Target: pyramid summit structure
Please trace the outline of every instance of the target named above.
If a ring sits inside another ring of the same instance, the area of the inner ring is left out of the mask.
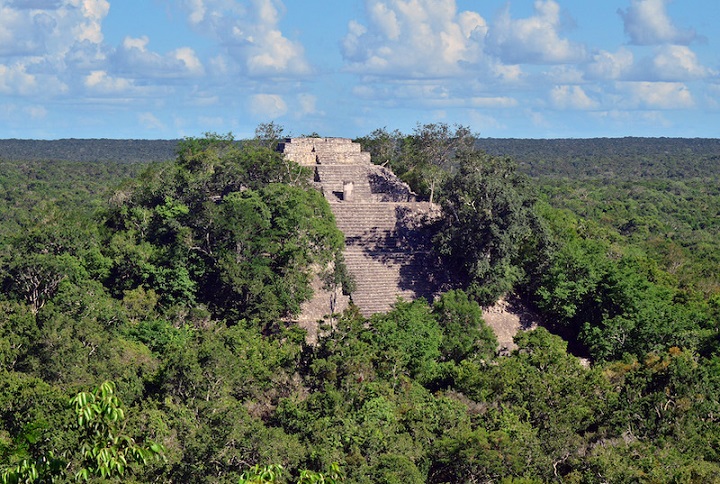
[[[346,138],[288,138],[277,147],[287,158],[304,166],[312,167],[315,187],[322,192],[329,203],[338,227],[345,235],[344,259],[349,272],[355,281],[355,290],[349,295],[333,293],[316,284],[314,298],[304,306],[299,322],[315,322],[334,312],[342,312],[352,301],[365,316],[390,310],[399,297],[408,300],[424,297],[430,301],[438,291],[440,283],[436,278],[435,257],[432,250],[430,224],[442,214],[437,205],[419,201],[410,188],[386,168],[372,164],[370,154],[363,151],[361,145]]]

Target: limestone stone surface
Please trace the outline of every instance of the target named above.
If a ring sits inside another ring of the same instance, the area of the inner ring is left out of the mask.
[[[345,262],[356,283],[356,288],[350,296],[325,291],[319,283],[314,284],[315,297],[303,307],[299,320],[313,335],[317,333],[317,320],[326,320],[332,309],[341,313],[352,301],[365,316],[390,310],[399,297],[408,300],[420,297],[431,299],[438,291],[442,281],[437,280],[436,259],[431,249],[429,224],[441,214],[439,206],[424,202],[418,202],[414,193],[388,169],[371,164],[370,153],[363,152],[360,145],[347,138],[288,138],[278,148],[288,158],[300,164],[314,167],[314,181],[329,203],[339,228],[345,235]]]

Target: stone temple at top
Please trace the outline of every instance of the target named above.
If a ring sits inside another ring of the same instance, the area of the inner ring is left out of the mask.
[[[347,297],[330,294],[316,286],[315,297],[303,310],[300,320],[318,320],[332,312],[340,312],[346,308],[351,300],[365,316],[390,310],[399,297],[408,300],[423,297],[431,300],[438,290],[437,271],[433,270],[436,260],[431,249],[429,224],[441,214],[438,206],[425,202],[419,202],[411,189],[388,169],[371,163],[371,155],[363,151],[360,144],[345,138],[288,138],[277,147],[289,159],[299,164],[314,168],[313,180],[316,188],[321,191],[329,203],[338,227],[345,235],[344,257],[348,269],[355,281],[355,290]]]

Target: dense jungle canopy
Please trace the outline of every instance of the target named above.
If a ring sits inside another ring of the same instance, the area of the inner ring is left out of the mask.
[[[313,270],[334,260],[341,271],[343,241],[326,200],[309,184],[310,174],[272,149],[282,130],[276,125],[262,125],[253,141],[214,134],[172,142],[173,154],[140,157],[136,142],[129,151],[107,157],[76,140],[62,154],[23,157],[15,150],[0,156],[0,482],[168,482],[527,483],[720,482],[720,362],[718,328],[720,313],[720,189],[718,140],[498,140],[482,140],[465,127],[429,123],[408,134],[378,129],[359,140],[378,164],[386,164],[421,196],[441,204],[445,215],[434,228],[435,255],[454,276],[447,291],[433,301],[398,301],[393,310],[367,319],[351,308],[322,329],[317,343],[309,346],[293,318],[310,295]],[[539,313],[543,327],[516,335],[517,351],[498,356],[496,335],[483,322],[482,307],[512,293]],[[77,150],[93,153],[93,159],[74,159]]]

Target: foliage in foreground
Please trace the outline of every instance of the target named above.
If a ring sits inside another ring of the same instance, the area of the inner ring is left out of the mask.
[[[76,481],[87,481],[95,479],[110,480],[116,478],[124,478],[127,472],[138,468],[136,464],[146,465],[149,461],[161,459],[164,451],[161,445],[151,442],[146,445],[138,445],[133,438],[124,433],[122,426],[125,416],[122,404],[115,393],[115,386],[113,382],[106,381],[92,392],[80,392],[69,400],[69,406],[73,408],[77,421],[76,431],[78,438],[70,452],[59,453],[53,449],[44,454],[37,454],[30,444],[37,444],[36,436],[28,435],[20,436],[14,447],[4,449],[11,461],[21,459],[18,463],[6,468],[0,475],[0,482],[7,484],[26,482],[60,482],[69,478],[73,473]],[[72,429],[72,425],[66,422],[63,429],[55,429],[58,433]]]

